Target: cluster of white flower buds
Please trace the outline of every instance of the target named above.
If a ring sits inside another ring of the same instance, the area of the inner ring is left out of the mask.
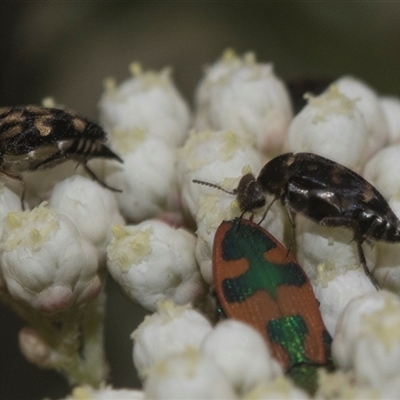
[[[109,145],[125,162],[99,161],[94,162],[95,173],[110,186],[121,189],[122,193],[115,193],[80,175],[69,177],[54,175],[52,186],[32,177],[27,196],[31,205],[39,205],[30,211],[22,211],[18,196],[3,185],[0,189],[0,297],[21,307],[26,317],[28,309],[47,318],[67,318],[98,300],[97,307],[105,309],[100,295],[107,270],[127,296],[151,313],[133,333],[133,362],[143,383],[143,390],[117,390],[104,386],[94,389],[85,385],[76,387],[67,399],[90,398],[97,399],[238,398],[249,399],[282,398],[306,399],[310,396],[287,378],[258,331],[240,322],[231,320],[215,323],[215,300],[209,289],[213,287],[213,245],[215,233],[221,222],[243,216],[235,192],[240,178],[249,172],[257,176],[265,162],[284,152],[311,152],[331,159],[361,174],[380,191],[396,214],[400,217],[400,168],[396,161],[400,156],[400,99],[381,96],[361,80],[347,76],[334,81],[322,94],[306,94],[307,104],[294,116],[288,90],[271,65],[258,62],[252,52],[241,57],[228,49],[217,62],[208,68],[196,91],[194,115],[174,86],[169,69],[145,72],[137,62],[131,65],[132,77],[119,85],[108,79],[100,105],[100,120],[109,137]],[[398,397],[400,374],[400,244],[363,244],[368,267],[382,289],[379,293],[361,268],[356,244],[350,229],[322,226],[301,215],[296,216],[295,233],[284,208],[277,200],[262,221],[265,209],[255,209],[252,218],[290,248],[311,281],[326,328],[333,338],[333,360],[338,370],[333,373],[321,372],[316,398]],[[39,325],[20,331],[20,347],[29,360],[44,368],[59,368],[66,355],[50,346]]]

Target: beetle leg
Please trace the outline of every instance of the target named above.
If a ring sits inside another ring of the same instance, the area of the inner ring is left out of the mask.
[[[295,243],[295,219],[296,213],[290,206],[289,200],[286,196],[283,200],[283,203],[285,207],[289,221],[292,227],[292,230],[288,248],[287,251],[287,255],[285,256],[288,256],[291,250],[293,243]]]
[[[244,216],[244,215],[247,211],[248,210],[244,210],[240,215],[239,219],[239,223],[236,226],[236,231],[240,230],[239,229],[240,223],[242,220]],[[254,214],[255,213],[251,212],[251,215],[249,219],[252,223],[254,215]]]
[[[366,260],[363,249],[362,248],[362,243],[363,241],[358,238],[357,239],[357,235],[355,235],[355,239],[357,243],[358,257],[359,255],[360,262],[362,265],[365,273],[370,280],[371,282],[377,290],[381,290],[375,278],[370,271],[367,266]]]
[[[93,171],[88,167],[86,163],[82,163],[83,167],[88,174],[92,179],[96,181],[102,186],[112,191],[122,193],[122,190],[114,188],[108,185],[97,177]]]
[[[365,273],[372,283],[377,290],[379,290],[379,286],[376,280],[371,273],[367,266],[365,255],[361,245],[367,240],[357,231],[359,230],[355,227],[350,225],[347,218],[335,217],[327,217],[320,221],[319,223],[324,226],[335,227],[342,226],[347,227],[353,229],[354,235],[352,240],[356,241],[357,245],[357,250],[360,262],[363,268]]]
[[[264,212],[262,217],[258,224],[259,226],[262,222],[266,217],[266,216],[274,202],[278,199],[277,198],[276,196],[269,204],[266,209],[265,212]]]
[[[336,216],[334,217],[326,217],[317,222],[322,226],[335,227],[340,227],[338,226],[353,228],[353,224],[349,223],[349,219],[345,217]]]

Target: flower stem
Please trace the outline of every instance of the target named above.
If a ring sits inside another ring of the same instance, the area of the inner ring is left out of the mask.
[[[96,388],[107,379],[108,367],[105,357],[103,333],[104,329],[104,318],[106,293],[103,285],[101,293],[84,308],[53,317],[39,312],[24,304],[14,300],[7,291],[0,291],[0,299],[11,307],[36,333],[45,345],[51,357],[46,358],[46,363],[41,363],[43,359],[32,360],[38,367],[55,369],[64,375],[72,385],[81,384],[88,384]]]

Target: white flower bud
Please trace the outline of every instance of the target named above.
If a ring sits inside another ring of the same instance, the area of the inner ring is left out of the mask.
[[[273,381],[269,383],[264,383],[260,384],[251,390],[244,398],[244,400],[268,400],[272,399],[277,400],[307,400],[311,398],[301,389],[293,384],[293,382],[288,378],[282,375],[280,375]]]
[[[387,199],[388,199],[395,195],[400,189],[400,164],[398,161],[400,158],[400,144],[395,144],[384,148],[379,151],[366,163],[363,174],[364,178],[368,181]]]
[[[334,84],[338,86],[340,92],[347,96],[347,97],[356,101],[356,106],[361,112],[366,122],[367,128],[367,139],[366,160],[380,149],[386,145],[389,139],[388,128],[386,122],[385,116],[380,105],[378,96],[372,88],[364,82],[351,76],[344,76],[337,80]]]
[[[229,381],[222,371],[207,357],[196,350],[187,346],[184,352],[173,354],[159,361],[150,371],[144,385],[146,399],[196,399],[200,400],[207,399],[214,400],[227,399],[238,399]]]
[[[204,341],[201,349],[203,353],[213,360],[216,365],[220,367],[230,381],[236,392],[243,394],[250,390],[259,383],[270,381],[278,375],[283,373],[279,363],[272,357],[268,348],[262,336],[254,329],[250,326],[238,321],[232,320],[227,320],[218,323],[214,330],[207,335]]]
[[[175,306],[172,301],[166,301],[158,303],[158,311],[145,319],[132,334],[130,338],[134,339],[133,356],[133,360],[136,368],[140,376],[146,376],[149,368],[153,366],[159,361],[174,353],[179,353],[189,346],[195,349],[199,349],[203,340],[212,329],[210,322],[201,314],[187,305],[183,306]]]
[[[361,113],[356,106],[356,100],[352,100],[339,92],[337,86],[332,85],[328,90],[319,96],[315,97],[308,95],[308,104],[295,116],[290,125],[285,145],[285,151],[292,152],[311,152],[328,158],[352,169],[358,168],[366,162],[367,138],[367,126]]]
[[[397,376],[397,378],[393,379],[389,382],[386,382],[386,384],[380,386],[379,391],[382,400],[393,399],[399,399],[400,397],[400,380]],[[362,399],[362,396],[358,397]],[[373,398],[376,399],[376,397]]]
[[[20,211],[22,210],[20,197],[17,195],[7,187],[5,185],[3,182],[0,182],[0,221],[3,221],[7,214],[12,211]],[[3,225],[1,222],[0,227],[0,238],[3,231]]]
[[[346,270],[344,268],[336,269],[325,269],[325,264],[319,265],[319,274],[317,280],[313,282],[314,293],[320,304],[320,312],[325,325],[329,333],[333,336],[340,316],[347,305],[351,300],[359,296],[367,293],[376,292],[375,287],[362,269]]]
[[[12,191],[2,182],[0,182],[0,239],[3,233],[4,222],[3,224],[4,219],[9,212],[14,211],[20,211],[22,210],[20,198]],[[0,268],[0,292],[6,290],[6,284],[2,275],[1,266]]]
[[[81,237],[76,227],[67,217],[42,205],[29,212],[10,212],[5,219],[3,235],[1,239],[1,269],[9,291],[14,298],[21,301],[42,312],[56,312],[65,310],[87,302],[96,296],[99,292],[101,285],[97,272],[98,267],[97,252],[94,246]]]
[[[366,385],[359,385],[354,382],[354,378],[350,372],[345,373],[341,370],[337,370],[333,373],[329,373],[325,370],[321,368],[319,371],[319,386],[314,398],[317,400],[325,400],[329,399],[334,400],[347,399],[382,400],[392,398],[383,396],[378,390]]]
[[[139,64],[133,62],[131,69],[133,76],[117,87],[114,82],[109,81],[99,105],[100,109],[100,119],[106,130],[111,133],[117,128],[127,131],[132,130],[142,130],[149,133],[151,137],[159,138],[172,147],[181,146],[187,136],[190,120],[189,107],[178,92],[171,78],[171,71],[168,67],[159,72],[149,71],[143,72]]]
[[[163,222],[155,220],[147,220],[138,225],[125,227],[117,226],[113,228],[113,237],[107,249],[107,264],[109,272],[128,296],[150,311],[155,311],[157,302],[161,300],[171,299],[178,304],[195,303],[204,295],[205,287],[196,262],[194,254],[196,240],[194,235],[183,229],[176,229]]]
[[[365,295],[350,302],[341,316],[337,327],[332,346],[332,353],[335,364],[345,370],[353,369],[356,382],[360,384],[368,384],[377,389],[384,388],[392,382],[399,381],[400,371],[400,299],[394,294],[381,290],[381,291]]]
[[[320,225],[299,214],[296,218],[297,259],[313,284],[315,295],[320,303],[321,314],[328,331],[333,334],[340,314],[350,300],[362,294],[376,290],[360,264],[356,243],[353,239],[353,234],[351,230],[340,227],[333,228]],[[376,258],[376,249],[372,249],[367,245],[362,245],[368,266],[374,266]]]
[[[272,64],[265,64],[257,63],[253,53],[247,53],[241,58],[236,56],[232,50],[226,50],[221,59],[208,69],[204,78],[197,88],[196,97],[197,114],[195,120],[195,126],[197,130],[211,129],[216,130],[231,130],[240,135],[251,135],[259,149],[271,155],[277,154],[281,151],[289,123],[293,115],[289,94],[284,84],[274,73]]]
[[[112,139],[113,147],[123,159],[125,163],[116,165],[110,163],[105,165],[106,184],[122,191],[121,193],[115,193],[122,215],[130,222],[140,222],[146,219],[154,217],[168,208],[170,204],[176,196],[175,167],[175,150],[158,138],[152,137],[143,131],[128,131],[116,130]]]
[[[72,160],[70,160],[49,169],[25,172],[22,175],[26,187],[25,198],[25,202],[32,208],[47,200],[51,194],[55,184],[75,174],[84,174],[83,168]],[[20,185],[18,182],[18,186],[15,186],[19,194],[20,190]],[[93,161],[91,161],[89,166],[92,166]]]
[[[37,331],[31,328],[25,327],[20,330],[19,335],[19,346],[22,353],[28,361],[34,364],[40,368],[47,369],[57,369],[58,365],[60,364],[61,358],[57,352],[44,340]]]
[[[400,140],[400,99],[396,97],[383,96],[379,98],[380,105],[385,117],[387,126],[388,127],[389,143],[398,143]]]
[[[99,389],[95,389],[88,385],[83,385],[75,387],[72,391],[72,394],[65,398],[64,400],[144,400],[144,392],[139,390],[123,389],[115,389],[110,386],[104,386],[102,385]]]
[[[253,171],[259,171],[262,166],[261,155],[252,147],[252,141],[248,138],[246,139],[230,131],[221,131],[215,132],[210,131],[206,131],[199,133],[191,133],[183,148],[179,150],[176,171],[181,192],[182,202],[194,220],[199,207],[198,202],[199,196],[208,192],[218,190],[213,188],[191,182],[194,179],[201,180],[209,183],[218,184],[226,178],[240,176],[243,166],[248,166]],[[236,188],[225,188],[231,190]]]
[[[321,266],[324,266],[324,270],[325,278],[329,280],[327,272],[332,271],[334,276],[336,271],[343,269],[351,270],[359,267],[360,262],[357,250],[357,245],[353,237],[353,232],[348,228],[323,226],[309,219],[299,213],[296,217],[296,227],[297,259],[311,280],[318,280],[325,284],[321,275]],[[367,263],[371,270],[376,263],[376,249],[364,244],[363,248]]]
[[[111,191],[102,187],[96,182],[78,175],[75,175],[57,184],[54,188],[49,201],[49,206],[55,209],[60,213],[65,215],[74,223],[82,237],[89,241],[99,249],[101,259],[105,258],[105,253],[106,247],[111,239],[111,225],[116,224],[123,225],[124,221],[122,217],[119,213],[117,201]]]

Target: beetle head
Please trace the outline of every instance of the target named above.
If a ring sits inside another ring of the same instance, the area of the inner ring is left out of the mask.
[[[244,175],[239,182],[237,189],[237,198],[241,211],[251,211],[254,209],[262,207],[266,204],[265,194],[262,187],[253,174],[249,173]]]

